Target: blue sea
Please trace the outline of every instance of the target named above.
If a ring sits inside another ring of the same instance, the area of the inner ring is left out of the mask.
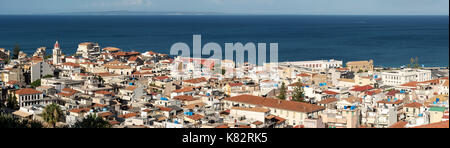
[[[168,54],[171,46],[177,42],[184,42],[192,44],[192,35],[197,34],[202,35],[202,43],[217,42],[224,48],[224,43],[246,42],[263,43],[279,43],[279,61],[288,61],[334,59],[346,61],[374,59],[376,66],[396,67],[408,64],[411,57],[418,57],[421,65],[428,66],[448,66],[449,60],[449,16],[338,16],[294,15],[278,16],[280,15],[254,16],[239,15],[233,16],[155,16],[27,16],[17,16],[0,16],[0,48],[12,49],[16,43],[28,54],[32,54],[38,47],[45,46],[51,49],[54,43],[58,40],[65,54],[74,54],[79,43],[89,41],[98,42],[101,47],[113,46],[129,51],[133,50],[142,52],[150,50]],[[52,50],[48,50],[49,55]]]

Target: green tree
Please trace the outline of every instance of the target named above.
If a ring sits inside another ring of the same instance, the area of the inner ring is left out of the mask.
[[[100,117],[99,117],[94,114],[91,114],[86,117],[86,118],[81,121],[77,121],[74,126],[74,128],[110,128],[112,127],[110,123],[109,125],[109,122]]]
[[[35,81],[30,84],[33,88],[35,88],[41,86],[41,79],[39,79]]]
[[[0,128],[42,128],[43,126],[41,122],[33,120],[31,121],[26,120],[22,120],[18,118],[13,116],[10,114],[5,114],[1,113],[0,116]]]
[[[224,69],[222,69],[222,75],[225,75],[226,74],[226,70]]]
[[[103,85],[105,81],[100,75],[96,77],[98,78],[96,79],[101,83],[99,84]]]
[[[13,110],[17,110],[20,109],[17,99],[18,98],[14,95],[10,94],[7,101],[6,107]]]
[[[52,125],[53,128],[55,128],[57,122],[62,121],[63,117],[63,113],[59,105],[54,103],[53,104],[47,105],[44,110],[42,114],[43,117],[46,122]]]
[[[10,60],[9,57],[5,59],[4,58],[4,63],[7,64],[9,64]]]
[[[20,51],[20,46],[17,44],[16,44],[13,49],[13,52],[12,59],[18,59]]]
[[[42,78],[51,78],[55,76],[52,75],[46,75]]]
[[[282,100],[286,100],[286,87],[284,82],[283,82],[280,89],[280,93],[278,97],[278,98]]]
[[[293,101],[302,102],[304,102],[304,89],[300,80],[299,80],[295,88],[294,87],[293,96]]]
[[[53,57],[51,56],[53,55],[46,55],[45,57],[44,55],[44,60],[46,60]]]

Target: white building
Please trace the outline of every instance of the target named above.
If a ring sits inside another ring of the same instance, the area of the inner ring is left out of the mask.
[[[265,117],[271,114],[269,109],[256,107],[254,108],[236,107],[232,107],[230,110],[230,116],[234,117],[234,119],[245,117],[246,120],[251,123],[256,121],[265,122]]]
[[[36,105],[47,105],[53,103],[53,100],[45,100],[43,96],[43,93],[34,89],[29,88],[26,88],[18,90],[15,93],[19,106],[22,107]]]
[[[341,67],[343,66],[343,62],[338,60],[331,59],[329,60],[322,60],[310,61],[306,61],[288,62],[280,63],[280,65],[290,65],[297,66],[301,67],[314,69],[319,70],[332,68],[336,68]]]
[[[94,56],[99,56],[100,54],[100,48],[98,44],[96,43],[90,42],[86,42],[84,43],[80,43],[78,46],[77,52],[76,53],[77,55],[81,55],[84,58],[90,58]]]
[[[31,82],[33,82],[39,79],[40,79],[44,76],[48,75],[52,75],[54,74],[54,70],[53,66],[52,66],[46,62],[38,62],[40,63],[33,64],[31,67]]]
[[[397,70],[386,72],[382,72],[381,75],[383,85],[387,85],[396,86],[404,84],[410,82],[415,81],[419,82],[428,81],[432,79],[431,71],[427,70],[413,69],[403,69],[401,70]]]

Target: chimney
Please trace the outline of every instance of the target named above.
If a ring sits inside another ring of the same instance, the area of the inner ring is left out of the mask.
[[[278,100],[278,104],[281,104],[282,101],[280,100]]]

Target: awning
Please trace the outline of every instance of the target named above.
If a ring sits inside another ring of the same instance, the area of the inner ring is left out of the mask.
[[[33,115],[33,114],[27,112],[19,111],[21,110],[13,112],[13,115],[19,116],[23,118],[26,118]]]

